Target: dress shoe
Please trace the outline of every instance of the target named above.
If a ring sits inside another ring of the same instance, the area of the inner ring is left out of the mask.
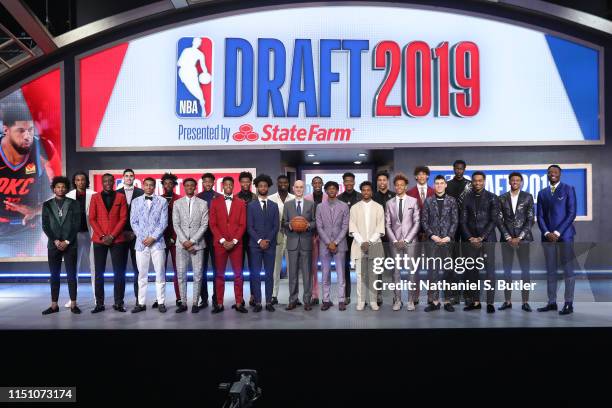
[[[267,303],[265,307],[265,310],[269,312],[274,312],[275,310],[275,309],[272,303]]]
[[[181,299],[176,299],[175,303],[177,307],[182,303]]]
[[[522,308],[523,311],[528,312],[532,312],[532,310],[529,304],[528,303],[524,303],[521,308]]]
[[[272,297],[271,305],[276,305],[278,304],[278,300],[277,297]]]
[[[566,302],[563,307],[561,311],[559,311],[559,314],[562,315],[567,315],[573,313],[573,307],[572,303],[568,302]]]
[[[244,302],[237,306],[235,305],[232,306],[233,310],[234,308],[237,312],[242,313],[248,313],[248,311],[245,306]]]
[[[204,309],[208,307],[209,305],[208,301],[203,301],[205,302],[201,302],[197,307],[200,309]]]
[[[187,311],[188,307],[182,304],[179,304],[176,310],[175,309],[175,313],[182,313],[186,311]],[[197,306],[196,307],[197,309]]]
[[[166,313],[167,310],[165,304],[160,304],[157,306],[159,306],[158,308],[160,313]]]
[[[302,306],[302,304],[298,299],[296,302],[296,306]]]
[[[339,302],[339,310],[341,311],[345,311],[346,309],[346,303],[344,302]]]
[[[211,312],[212,314],[216,314],[220,313],[224,311],[224,307],[225,306],[221,305],[214,304],[213,308]]]
[[[407,310],[410,311],[415,311],[416,309],[416,307],[414,303],[412,302],[408,302],[407,306]]]
[[[476,304],[474,303],[470,303],[466,306],[465,306],[463,310],[465,311],[480,310],[482,307],[481,303]]]
[[[505,302],[497,309],[501,311],[503,310],[510,309],[512,308],[512,303],[508,302]]]
[[[445,303],[444,306],[444,310],[448,312],[454,312],[455,310],[455,309],[451,303]]]
[[[55,313],[59,312],[59,307],[56,306],[55,308],[51,307],[48,308],[43,311],[42,310],[42,315],[46,315]]]
[[[419,304],[419,300],[416,300],[414,303],[415,306]]]
[[[288,311],[293,310],[296,308],[296,302],[290,302],[285,309],[286,310]]]
[[[191,312],[192,313],[198,313],[200,309],[198,305],[192,305]]]
[[[495,313],[495,308],[493,304],[487,304],[486,311],[486,312],[490,314]]]
[[[313,298],[311,302],[314,305],[318,305],[320,303],[319,298]]]
[[[393,304],[393,308],[392,306],[393,311],[398,311],[402,308],[403,304],[403,302],[399,301],[395,301]]]
[[[105,311],[105,306],[103,305],[96,305],[94,309],[91,310],[91,313],[97,313]]]
[[[440,310],[441,306],[441,305],[439,302],[438,304],[432,303],[425,307],[424,311],[426,312],[437,311],[435,310]]]
[[[312,309],[312,304],[310,303],[306,303],[304,306],[304,310],[307,311],[311,311]]]
[[[158,308],[159,305],[157,299],[152,305],[151,307],[154,309]]]
[[[556,303],[549,303],[545,306],[537,309],[538,312],[557,311],[558,309],[558,307]]]
[[[132,309],[131,313],[138,313],[146,310],[146,306],[144,305],[135,304],[137,305]]]
[[[253,311],[256,313],[258,313],[262,311],[263,309],[262,305],[260,304],[255,304],[253,308]]]
[[[118,305],[114,304],[113,307],[114,310],[120,312],[125,313],[126,311],[126,310],[123,305]]]
[[[253,296],[251,296],[249,302],[249,306],[253,307],[257,305],[256,304]]]
[[[358,302],[356,308],[357,311],[363,311],[365,307],[365,302]]]
[[[322,311],[326,311],[332,306],[332,302],[323,302],[321,308]]]
[[[349,305],[351,301],[351,300],[350,296],[346,296],[348,297],[345,297],[345,305]]]
[[[81,314],[81,310],[76,304],[75,306],[70,308],[70,311],[75,314]]]

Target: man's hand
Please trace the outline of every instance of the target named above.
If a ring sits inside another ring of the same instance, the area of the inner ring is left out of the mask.
[[[17,212],[25,216],[22,221],[22,225],[25,225],[34,218],[34,217],[42,212],[42,208],[36,208],[32,207],[22,204],[14,203],[4,199],[4,203],[8,209]]]
[[[360,244],[361,250],[365,253],[367,253],[369,249],[369,242],[365,241],[366,242],[362,242],[361,246]]]
[[[394,247],[398,250],[401,250],[405,248],[405,242],[403,241],[397,241],[393,243]]]
[[[224,248],[228,251],[229,251],[235,246],[233,242],[233,241],[226,240],[226,241],[222,244]]]
[[[191,253],[192,254],[196,253],[197,251],[195,247],[195,245],[191,245],[188,249],[187,247],[187,251]]]
[[[558,240],[558,236],[557,238],[556,234],[550,232],[546,234],[545,237],[549,242],[557,242]]]
[[[337,250],[337,246],[335,242],[330,242],[327,246],[328,249],[333,253],[335,253]]]
[[[440,237],[436,235],[432,235],[431,237],[432,241],[436,242],[434,243],[439,243],[441,242],[441,238]]]
[[[155,238],[151,237],[147,237],[142,241],[144,246],[147,247],[148,247],[154,243],[156,241]]]
[[[114,237],[111,235],[106,235],[102,237],[103,244],[108,246],[112,245],[113,241],[114,241]]]
[[[58,241],[58,245],[57,243],[56,246],[58,249],[58,250],[63,251],[68,247],[68,243],[67,245],[66,241]]]
[[[511,238],[509,242],[510,242],[510,246],[511,245],[514,247],[518,247],[521,240],[520,238],[516,237],[515,238]]]
[[[54,242],[54,246],[55,245],[57,249],[61,251],[61,242],[63,242],[59,240],[55,240]]]
[[[184,249],[189,250],[193,247],[194,244],[189,240],[185,241],[184,241],[182,245]]]
[[[449,243],[451,240],[451,238],[447,236],[448,237],[441,238],[439,242],[439,243],[446,244],[444,243]]]
[[[270,241],[265,239],[261,239],[259,243],[259,247],[264,250],[268,249],[270,245]]]

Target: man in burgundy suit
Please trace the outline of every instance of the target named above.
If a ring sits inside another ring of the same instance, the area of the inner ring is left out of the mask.
[[[216,293],[216,303],[213,307],[212,313],[219,313],[224,310],[223,301],[225,282],[225,271],[228,258],[231,263],[234,275],[234,283],[235,303],[232,307],[238,312],[243,313],[249,312],[243,304],[243,278],[242,273],[243,255],[242,240],[246,227],[246,205],[244,201],[233,195],[234,179],[227,175],[222,181],[224,195],[212,200],[209,217],[209,226],[212,232],[216,267],[215,283]]]
[[[94,194],[91,199],[89,213],[89,219],[92,230],[92,239],[94,251],[95,275],[95,289],[96,305],[91,313],[98,313],[105,310],[104,301],[104,275],[108,253],[110,250],[114,276],[114,302],[113,309],[120,312],[125,312],[124,302],[125,284],[125,272],[127,261],[128,244],[123,230],[128,218],[128,209],[125,195],[113,191],[114,181],[114,176],[107,173],[102,176],[103,191],[98,194]]]

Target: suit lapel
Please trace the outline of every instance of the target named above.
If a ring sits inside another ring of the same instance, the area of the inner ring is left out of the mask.
[[[58,214],[59,212],[59,208],[56,203],[55,198],[52,198],[50,204],[52,211],[52,213],[54,217],[60,226],[63,224],[63,223]]]

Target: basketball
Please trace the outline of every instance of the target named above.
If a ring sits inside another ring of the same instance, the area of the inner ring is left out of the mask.
[[[199,81],[200,83],[205,85],[210,83],[211,81],[211,76],[210,74],[206,72],[202,72],[199,76]]]
[[[291,227],[293,231],[298,232],[305,232],[308,228],[309,224],[307,220],[302,216],[295,216],[297,217],[292,218],[290,222]]]

